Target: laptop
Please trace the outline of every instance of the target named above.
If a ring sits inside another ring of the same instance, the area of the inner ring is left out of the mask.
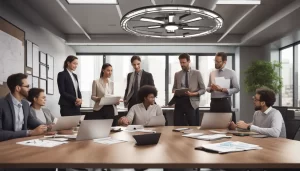
[[[200,129],[202,130],[205,129],[228,129],[228,127],[230,123],[232,120],[232,113],[204,113],[203,116]]]
[[[57,118],[55,118],[54,124],[51,129],[51,131],[55,131],[66,130],[72,129],[73,127],[77,127],[79,123],[82,119],[83,117],[84,119],[84,115],[77,115],[75,116],[65,116]]]
[[[86,120],[82,121],[78,131],[77,135],[75,135],[67,136],[66,138],[74,139],[79,140],[89,140],[94,139],[110,137],[109,136],[113,119],[105,119],[103,120]]]
[[[133,137],[136,141],[136,145],[148,145],[157,144],[160,138],[161,134],[162,133],[152,133],[150,134],[134,135],[133,136]]]

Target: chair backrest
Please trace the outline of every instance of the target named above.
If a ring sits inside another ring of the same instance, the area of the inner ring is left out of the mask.
[[[277,110],[281,112],[279,113],[281,113],[284,120],[286,123],[286,121],[288,117],[288,107],[277,106],[273,106],[273,108],[277,109]]]

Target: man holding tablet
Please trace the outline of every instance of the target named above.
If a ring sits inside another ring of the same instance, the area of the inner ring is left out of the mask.
[[[196,116],[196,112],[198,109],[200,100],[200,96],[205,93],[205,87],[202,76],[200,71],[191,69],[190,66],[190,57],[187,53],[182,53],[179,57],[180,64],[182,68],[182,70],[176,73],[175,72],[173,90],[175,100],[174,121],[174,126],[184,126],[186,125],[193,126],[197,125]]]

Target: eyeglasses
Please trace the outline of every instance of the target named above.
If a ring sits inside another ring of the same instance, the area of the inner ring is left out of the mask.
[[[23,87],[30,88],[30,85],[23,85],[25,86],[20,86]]]
[[[223,62],[224,61],[218,61],[214,60],[214,62],[219,64]]]
[[[255,102],[259,101],[261,100],[256,99],[254,95],[252,98]]]

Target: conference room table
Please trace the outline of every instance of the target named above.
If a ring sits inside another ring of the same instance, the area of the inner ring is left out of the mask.
[[[161,133],[159,143],[155,145],[136,146],[132,135],[145,133],[136,132],[132,133],[123,131],[115,133],[111,133],[111,137],[115,139],[126,140],[127,142],[109,145],[99,144],[92,141],[94,140],[75,141],[71,141],[66,144],[50,148],[26,146],[17,144],[16,143],[21,141],[39,138],[37,137],[31,137],[9,140],[4,142],[0,142],[0,168],[10,168],[14,167],[25,168],[300,168],[300,142],[281,138],[255,138],[247,136],[243,137],[235,136],[229,139],[225,139],[214,141],[207,141],[199,140],[183,137],[181,132],[173,132],[172,129],[180,127],[169,126],[163,127],[149,128]],[[206,144],[229,141],[239,141],[258,145],[264,149],[224,154],[212,153],[194,149],[197,147]],[[197,127],[190,127],[195,132],[202,132],[208,134],[212,133],[207,130],[198,130]]]

